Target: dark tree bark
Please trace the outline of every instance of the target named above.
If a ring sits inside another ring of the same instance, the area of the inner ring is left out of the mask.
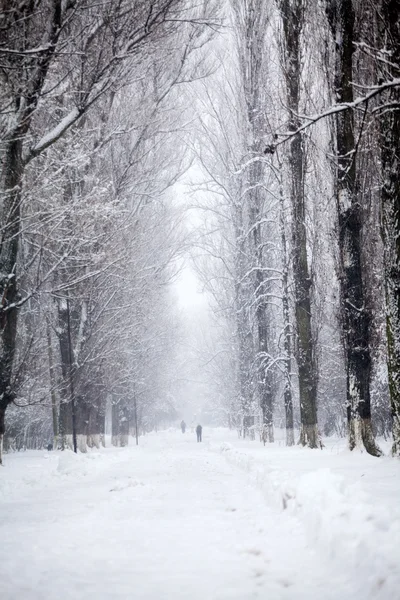
[[[299,377],[300,407],[301,424],[300,443],[311,448],[318,448],[317,400],[316,370],[311,320],[311,279],[308,265],[304,181],[305,176],[304,167],[305,162],[303,137],[301,133],[294,136],[290,143],[289,158],[291,185],[292,224],[293,262],[293,271],[295,290],[295,310],[297,337],[296,354]],[[305,5],[304,0],[281,0],[279,4],[283,23],[284,44],[283,57],[289,115],[289,128],[294,131],[300,126],[299,113],[301,70],[301,40],[304,18]]]
[[[15,398],[12,380],[12,371],[16,347],[16,338],[18,315],[17,304],[19,296],[16,274],[16,267],[18,254],[21,189],[23,169],[22,152],[22,142],[18,139],[8,142],[3,169],[5,197],[3,203],[3,213],[6,217],[6,222],[3,227],[0,245],[0,295],[1,299],[0,312],[0,332],[1,336],[0,367],[0,465],[2,461],[2,444],[5,427],[4,420],[6,408]]]
[[[54,360],[52,341],[51,331],[49,318],[46,316],[46,327],[47,347],[48,353],[49,371],[50,389],[52,409],[53,433],[53,445],[54,449],[58,449],[59,418],[58,411],[58,406],[56,392],[56,380]]]
[[[379,456],[381,453],[375,442],[371,425],[370,381],[371,368],[369,318],[366,305],[362,274],[361,247],[362,222],[361,201],[356,184],[356,170],[354,128],[354,114],[351,109],[336,114],[336,150],[337,154],[336,191],[339,237],[341,308],[341,321],[345,353],[347,392],[347,413],[350,450],[362,445],[372,455]],[[328,19],[335,45],[335,88],[337,103],[351,103],[353,99],[354,12],[351,0],[326,1]]]
[[[66,299],[59,299],[58,304],[58,334],[60,350],[61,370],[62,382],[60,388],[60,393],[61,397],[59,413],[59,429],[60,443],[63,450],[67,448],[73,448],[73,443],[72,439],[73,433],[73,420],[70,387],[70,377],[73,376],[72,370],[68,321],[69,321],[69,306]]]
[[[399,174],[400,158],[400,86],[393,88],[384,99],[385,108],[381,121],[381,153],[383,184],[381,193],[382,201],[382,232],[384,244],[385,284],[387,310],[386,315],[386,320],[388,351],[388,363],[389,385],[393,426],[393,441],[392,452],[394,456],[400,456],[400,178]],[[382,80],[389,80],[400,77],[400,0],[382,0],[381,21],[381,38],[382,46],[390,60],[381,63]]]

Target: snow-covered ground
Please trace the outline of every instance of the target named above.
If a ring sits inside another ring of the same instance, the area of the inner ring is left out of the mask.
[[[247,600],[255,598],[274,600],[396,600],[400,595],[400,461],[389,458],[375,459],[366,455],[346,452],[343,442],[332,443],[323,451],[284,447],[281,441],[264,447],[257,442],[240,441],[232,431],[205,429],[203,444],[196,444],[195,433],[162,432],[141,438],[141,446],[122,449],[109,448],[79,456],[69,452],[29,452],[5,455],[5,467],[0,470],[0,600],[75,600],[79,599],[114,600]]]

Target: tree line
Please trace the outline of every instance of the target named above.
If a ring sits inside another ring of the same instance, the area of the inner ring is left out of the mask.
[[[171,418],[176,407],[161,390],[161,378],[166,368],[166,357],[178,333],[167,288],[177,269],[177,260],[186,242],[181,212],[171,199],[173,185],[190,164],[182,150],[188,106],[181,90],[194,78],[206,76],[201,49],[220,22],[212,2],[126,0],[91,2],[87,0],[33,0],[18,3],[2,0],[0,7],[0,79],[1,236],[0,253],[0,443],[4,437],[6,408],[9,428],[6,443],[12,447],[41,446],[54,436],[54,445],[84,449],[88,446],[99,445],[104,437],[105,403],[112,403],[113,443],[125,444],[134,406],[136,418],[148,421],[149,428],[155,418]],[[52,423],[46,417],[52,406]]]
[[[7,408],[8,446],[39,446],[54,435],[56,445],[84,449],[103,442],[107,404],[111,405],[113,444],[126,444],[133,423],[151,428],[176,417],[173,353],[182,335],[169,285],[179,268],[179,259],[189,248],[198,273],[211,298],[213,324],[205,364],[215,390],[208,408],[223,421],[252,436],[259,418],[263,437],[273,442],[275,424],[285,425],[288,445],[293,445],[297,426],[303,446],[321,447],[321,433],[348,434],[350,448],[361,447],[379,457],[375,434],[393,434],[393,455],[400,454],[399,141],[400,48],[399,0],[321,0],[252,0],[218,3],[207,0],[123,0],[92,3],[87,0],[32,0],[20,3],[2,0],[0,7],[0,80],[1,233],[0,252],[0,439],[4,437]],[[193,239],[185,230],[181,208],[174,203],[174,184],[194,167],[193,204],[202,221]]]
[[[235,392],[221,398],[221,409],[246,434],[251,435],[258,418],[264,435],[272,442],[274,421],[286,426],[288,446],[294,443],[293,425],[300,427],[300,442],[314,449],[322,445],[321,432],[347,434],[350,448],[359,447],[378,457],[381,453],[374,435],[393,433],[392,455],[399,456],[399,331],[399,183],[400,5],[398,1],[360,2],[353,0],[327,0],[318,3],[305,0],[227,2],[227,17],[231,27],[224,44],[214,46],[220,72],[211,84],[204,83],[199,95],[201,117],[194,147],[204,175],[195,204],[207,216],[193,256],[200,276],[212,295],[219,340],[225,351],[210,368],[217,382],[235,379]]]

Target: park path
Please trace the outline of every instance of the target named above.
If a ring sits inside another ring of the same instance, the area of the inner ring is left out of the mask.
[[[91,597],[97,600],[246,600],[254,599],[285,600],[311,600],[322,597],[326,600],[356,600],[362,597],[362,583],[355,574],[336,570],[326,557],[312,548],[300,521],[286,512],[269,508],[260,491],[249,485],[245,473],[228,463],[221,454],[211,451],[205,435],[204,443],[196,443],[195,434],[170,431],[146,437],[140,448],[108,449],[85,456],[75,456],[71,453],[28,453],[10,456],[6,468],[10,470],[9,486],[0,497],[0,576],[2,600],[57,600],[86,600]]]

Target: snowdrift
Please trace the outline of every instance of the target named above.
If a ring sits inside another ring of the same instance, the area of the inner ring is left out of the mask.
[[[300,519],[311,541],[320,551],[328,552],[331,559],[337,562],[339,568],[342,561],[349,563],[359,571],[366,584],[366,598],[378,598],[384,600],[398,597],[400,586],[400,524],[399,511],[392,515],[388,507],[393,503],[400,502],[400,498],[388,498],[388,503],[376,504],[373,497],[369,496],[359,481],[350,481],[344,476],[334,471],[335,467],[335,456],[327,455],[327,463],[332,463],[332,467],[319,468],[301,473],[285,469],[285,465],[276,465],[276,456],[270,455],[267,448],[261,459],[257,452],[255,457],[251,450],[242,450],[227,442],[223,442],[218,446],[210,445],[210,449],[221,452],[228,462],[247,472],[251,483],[262,491],[267,503],[279,511],[289,511]],[[301,453],[305,461],[312,458],[313,450],[294,448],[287,449],[287,453]],[[371,457],[363,456],[367,463]],[[352,460],[349,452],[348,461]],[[391,461],[395,459],[379,459]]]

